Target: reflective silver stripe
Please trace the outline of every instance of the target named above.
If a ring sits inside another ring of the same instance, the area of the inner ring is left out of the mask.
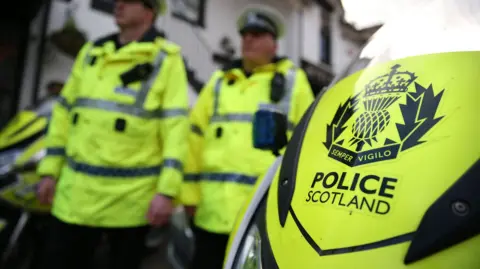
[[[163,167],[167,167],[176,169],[181,172],[183,172],[183,166],[182,162],[176,159],[164,159],[163,163]]]
[[[219,182],[229,182],[242,184],[253,185],[256,183],[258,177],[254,176],[247,175],[235,173],[202,173],[198,174],[185,174],[184,180],[188,182],[208,181]]]
[[[230,122],[234,121],[239,122],[252,122],[253,118],[254,117],[250,114],[240,113],[229,113],[231,114],[214,115],[212,116],[210,121],[213,122]]]
[[[70,104],[68,102],[65,97],[61,96],[59,96],[57,100],[58,104],[59,104],[65,108],[66,110],[70,110],[71,108]]]
[[[75,161],[71,158],[67,158],[67,163],[69,168],[77,172],[93,176],[105,177],[126,178],[138,177],[157,176],[160,174],[162,166],[158,165],[147,167],[128,168],[112,167],[100,166],[92,165]]]
[[[223,77],[217,79],[214,89],[214,105],[213,116],[218,115],[219,101],[219,96],[223,79]]]
[[[280,112],[285,114],[288,119],[292,98],[294,85],[295,85],[296,70],[293,68],[288,70],[287,75],[286,73],[285,95],[282,99],[278,104],[260,104],[260,108]],[[218,78],[216,82],[214,89],[214,108],[212,117],[210,118],[210,122],[225,122],[229,121],[246,122],[251,122],[253,118],[253,115],[244,113],[239,113],[219,114],[218,110],[219,108],[219,94],[220,94],[222,78]],[[294,129],[293,123],[289,122],[289,129]]]
[[[93,108],[110,111],[119,112],[143,118],[162,118],[188,115],[187,109],[162,109],[151,111],[145,110],[143,106],[150,90],[158,76],[161,70],[162,65],[166,55],[165,51],[160,51],[154,61],[154,68],[147,80],[143,82],[139,91],[136,95],[136,99],[134,105],[123,104],[111,101],[98,99],[86,98],[78,98],[72,107],[82,107]],[[85,62],[89,61],[90,56],[88,54],[88,50]],[[122,88],[122,90],[130,90],[127,88]]]
[[[290,109],[295,81],[296,75],[296,71],[294,68],[290,68],[292,69],[289,69],[286,75],[285,95],[284,96],[280,101],[278,105],[281,111],[288,117],[289,113],[290,113]]]
[[[281,112],[278,107],[278,106],[274,104],[270,104],[262,103],[259,105],[259,109],[262,110],[266,110],[270,111]]]
[[[97,99],[83,98],[78,98],[75,103],[73,107],[83,107],[118,112],[139,117],[144,118],[163,118],[179,116],[187,116],[189,112],[185,109],[168,109],[148,111],[134,105],[121,104],[111,101]]]
[[[117,86],[119,87],[115,87],[114,92],[119,94],[128,95],[126,96],[136,97],[137,93],[137,91],[133,89],[127,87],[121,86]]]
[[[150,90],[154,83],[159,73],[160,73],[164,58],[165,58],[166,54],[164,51],[160,51],[155,60],[154,64],[154,68],[147,80],[142,83],[141,88],[137,95],[135,106],[142,108]]]
[[[179,116],[187,116],[188,114],[188,113],[187,109],[164,109],[160,111],[160,117],[163,118],[167,118]]]

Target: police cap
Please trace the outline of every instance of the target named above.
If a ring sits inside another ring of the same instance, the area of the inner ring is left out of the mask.
[[[277,39],[282,37],[284,33],[283,25],[281,17],[282,16],[273,11],[268,11],[264,8],[248,8],[242,12],[237,21],[237,28],[240,34],[243,34],[247,32],[267,32],[272,34]]]
[[[156,15],[164,15],[166,12],[167,8],[167,4],[166,0],[142,0],[143,4],[147,7],[153,10]]]

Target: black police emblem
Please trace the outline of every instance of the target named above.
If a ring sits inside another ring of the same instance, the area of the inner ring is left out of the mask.
[[[377,77],[366,84],[363,91],[351,97],[339,106],[330,124],[327,124],[326,133],[326,141],[323,143],[328,150],[328,156],[351,167],[382,161],[396,159],[399,153],[426,142],[421,140],[424,135],[441,120],[444,116],[437,116],[437,109],[442,98],[444,90],[435,95],[431,84],[426,88],[416,82],[417,76],[411,72],[398,70],[401,66],[397,64],[391,67],[391,71],[387,74]],[[386,137],[384,131],[388,128],[396,128],[399,137]],[[399,117],[392,117],[400,114],[403,118],[403,123]],[[349,127],[351,132],[345,132]]]

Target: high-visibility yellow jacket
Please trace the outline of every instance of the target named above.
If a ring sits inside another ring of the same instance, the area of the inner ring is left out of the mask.
[[[178,46],[165,40],[152,28],[142,39],[117,48],[116,35],[104,38],[94,43],[90,42],[83,47],[76,60],[71,75],[61,93],[61,101],[55,105],[47,136],[47,155],[38,168],[38,173],[43,176],[49,175],[58,178],[52,213],[61,220],[75,224],[108,227],[127,227],[147,224],[146,216],[150,201],[158,193],[173,197],[179,192],[183,178],[183,164],[186,157],[189,126],[187,80],[183,59]]]
[[[258,68],[250,75],[246,76],[242,69],[239,61],[233,64],[231,68],[215,72],[208,83],[201,92],[197,101],[190,114],[191,124],[191,133],[189,139],[190,150],[185,170],[186,174],[179,201],[186,205],[196,205],[197,209],[194,220],[196,225],[206,230],[217,233],[228,233],[232,230],[236,216],[242,204],[252,189],[258,177],[263,174],[276,158],[271,152],[253,148],[252,133],[252,117],[261,105],[273,105],[270,100],[271,82],[272,78],[276,72],[281,73],[285,79],[285,93],[283,99],[278,104],[287,104],[283,112],[288,114],[289,128],[288,137],[292,136],[291,132],[313,100],[313,94],[304,71],[297,69],[289,59],[280,59],[275,62]]]

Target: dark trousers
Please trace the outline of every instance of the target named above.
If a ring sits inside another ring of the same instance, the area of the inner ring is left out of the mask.
[[[94,257],[101,241],[106,236],[109,248],[109,268],[120,269],[139,269],[145,252],[145,238],[148,232],[148,226],[137,227],[133,228],[99,228],[82,226],[67,224],[55,218],[51,224],[45,247],[41,263],[41,269],[87,269],[96,268],[94,261]]]
[[[220,234],[212,233],[195,226],[193,226],[193,230],[195,235],[195,251],[193,259],[191,264],[190,269],[222,269],[227,245],[229,236],[228,234]]]

